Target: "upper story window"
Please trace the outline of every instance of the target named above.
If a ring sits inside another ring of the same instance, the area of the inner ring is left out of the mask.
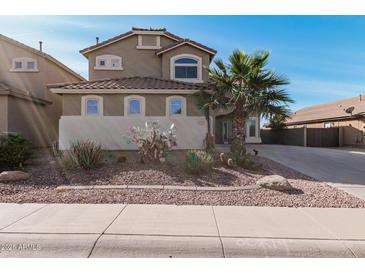
[[[124,100],[124,114],[127,115],[145,115],[145,98],[141,96],[137,95],[128,95],[130,96],[126,96]]]
[[[118,56],[114,55],[101,55],[96,57],[96,61],[94,69],[99,70],[123,70],[122,63],[122,58]]]
[[[186,115],[186,98],[182,96],[168,96],[166,100],[166,106],[167,114],[171,116],[172,115]]]
[[[202,72],[201,58],[197,56],[193,55],[179,55],[171,58],[171,79],[176,80],[180,80],[190,82],[201,82],[202,80],[201,76]]]
[[[158,35],[147,35],[149,34],[141,35],[142,34],[138,35],[138,42],[136,48],[139,49],[159,49],[161,48],[160,41],[160,36]]]
[[[39,71],[37,65],[37,60],[32,58],[26,57],[20,57],[18,58],[14,58],[12,61],[12,67],[10,70],[10,71],[15,72],[37,72]]]
[[[82,111],[82,115],[91,116],[99,116],[103,115],[103,102],[102,97],[94,95],[88,95],[82,97],[82,108],[81,106]]]

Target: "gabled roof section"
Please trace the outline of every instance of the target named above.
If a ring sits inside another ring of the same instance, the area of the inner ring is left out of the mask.
[[[188,44],[189,45],[199,49],[205,51],[214,56],[215,55],[217,51],[204,45],[192,40],[188,39],[184,39],[161,49],[156,52],[157,55],[163,54],[164,53],[181,46],[184,45]]]
[[[167,92],[172,91],[185,91],[194,92],[208,89],[207,85],[201,84],[189,83],[180,81],[159,79],[160,78],[144,77],[122,77],[124,78],[107,79],[91,81],[85,81],[72,83],[52,84],[46,86],[51,89],[52,92],[57,93],[74,93],[71,91],[79,91],[83,90],[83,92],[96,90],[100,93],[107,93],[115,91],[121,90],[121,92],[131,90],[140,90],[141,92],[156,91],[163,91]]]
[[[216,50],[212,49],[197,42],[193,41],[189,39],[185,39],[174,34],[166,30],[166,28],[138,28],[134,27],[129,31],[121,34],[99,43],[91,46],[84,49],[80,50],[80,53],[84,55],[92,51],[114,43],[127,38],[134,35],[143,34],[150,34],[163,35],[175,41],[175,44],[173,44],[173,48],[180,46],[184,44],[188,43],[193,46],[201,49],[208,52],[213,55],[216,55]],[[169,46],[158,51],[162,53],[161,50],[168,49],[173,49]]]
[[[50,101],[40,98],[30,95],[30,93],[26,91],[15,88],[3,82],[0,82],[0,96],[4,95],[7,96],[11,96],[19,98],[26,100],[31,101],[42,104],[53,104]]]
[[[322,104],[320,104],[304,108],[297,111],[286,121],[286,125],[292,125],[305,123],[312,122],[328,121],[332,120],[353,118],[361,116],[365,116],[365,95],[362,95],[354,97]]]
[[[82,76],[75,72],[65,65],[50,55],[22,43],[6,36],[2,34],[0,34],[0,39],[19,47],[38,55],[54,63],[77,78],[81,80],[86,80]]]

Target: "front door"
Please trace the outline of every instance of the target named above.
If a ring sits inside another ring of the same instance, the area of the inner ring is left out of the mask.
[[[224,144],[228,144],[228,121],[223,121],[223,123],[222,130],[223,130],[222,134],[223,138],[223,142]]]

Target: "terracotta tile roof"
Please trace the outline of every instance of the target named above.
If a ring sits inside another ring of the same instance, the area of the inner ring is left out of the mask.
[[[341,119],[348,118],[352,116],[365,116],[365,95],[362,95],[350,98],[331,102],[317,105],[301,109],[295,112],[286,122],[288,125],[293,124],[299,124],[307,122],[324,121],[328,120]],[[353,107],[352,115],[345,111],[350,108]]]
[[[96,89],[134,89],[142,89],[151,90],[155,89],[162,90],[203,90],[207,89],[207,86],[203,84],[198,84],[172,80],[165,80],[156,78],[148,77],[122,77],[124,78],[106,79],[91,81],[86,81],[71,83],[51,84],[46,87],[50,88],[67,89],[67,90],[78,89],[85,89],[89,90]]]
[[[67,71],[73,75],[77,78],[81,80],[86,80],[82,76],[78,74],[62,63],[50,55],[42,51],[40,51],[36,49],[22,43],[6,36],[1,34],[0,35],[0,39],[1,39],[10,43],[17,46],[36,54],[45,58],[51,61],[63,69]]]
[[[7,96],[12,96],[27,100],[32,101],[37,103],[46,104],[50,104],[53,103],[49,101],[44,99],[33,96],[30,95],[29,92],[15,88],[3,82],[0,82],[0,96],[3,95]]]
[[[84,54],[88,52],[104,46],[118,41],[126,38],[135,34],[135,32],[142,31],[151,31],[160,32],[164,35],[171,38],[177,42],[173,45],[159,50],[159,52],[163,51],[167,49],[173,49],[171,48],[181,45],[179,44],[189,43],[210,52],[215,56],[216,50],[213,49],[203,45],[199,43],[189,39],[185,39],[170,32],[165,29],[167,28],[159,28],[155,29],[151,28],[150,29],[144,28],[139,28],[133,27],[132,30],[121,34],[104,41],[94,45],[88,47],[81,50],[80,51],[81,54]]]
[[[135,31],[166,31],[166,28],[150,28],[152,27],[148,28],[144,28],[132,27],[132,30]]]
[[[188,39],[184,39],[182,40],[177,42],[163,48],[162,48],[155,53],[158,55],[168,51],[185,44],[189,44],[196,47],[200,48],[206,51],[207,51],[213,55],[215,55],[217,51],[204,45],[192,40]]]
[[[116,36],[104,41],[94,45],[90,46],[79,51],[80,53],[84,53],[91,50],[101,47],[107,44],[115,42],[124,38],[126,38],[132,35],[133,35],[133,31],[130,31],[126,32]]]

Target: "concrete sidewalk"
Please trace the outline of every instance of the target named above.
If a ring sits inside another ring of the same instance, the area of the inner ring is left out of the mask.
[[[267,257],[365,257],[365,209],[303,208],[235,207],[189,206],[160,205],[80,204],[0,204],[0,257]]]

